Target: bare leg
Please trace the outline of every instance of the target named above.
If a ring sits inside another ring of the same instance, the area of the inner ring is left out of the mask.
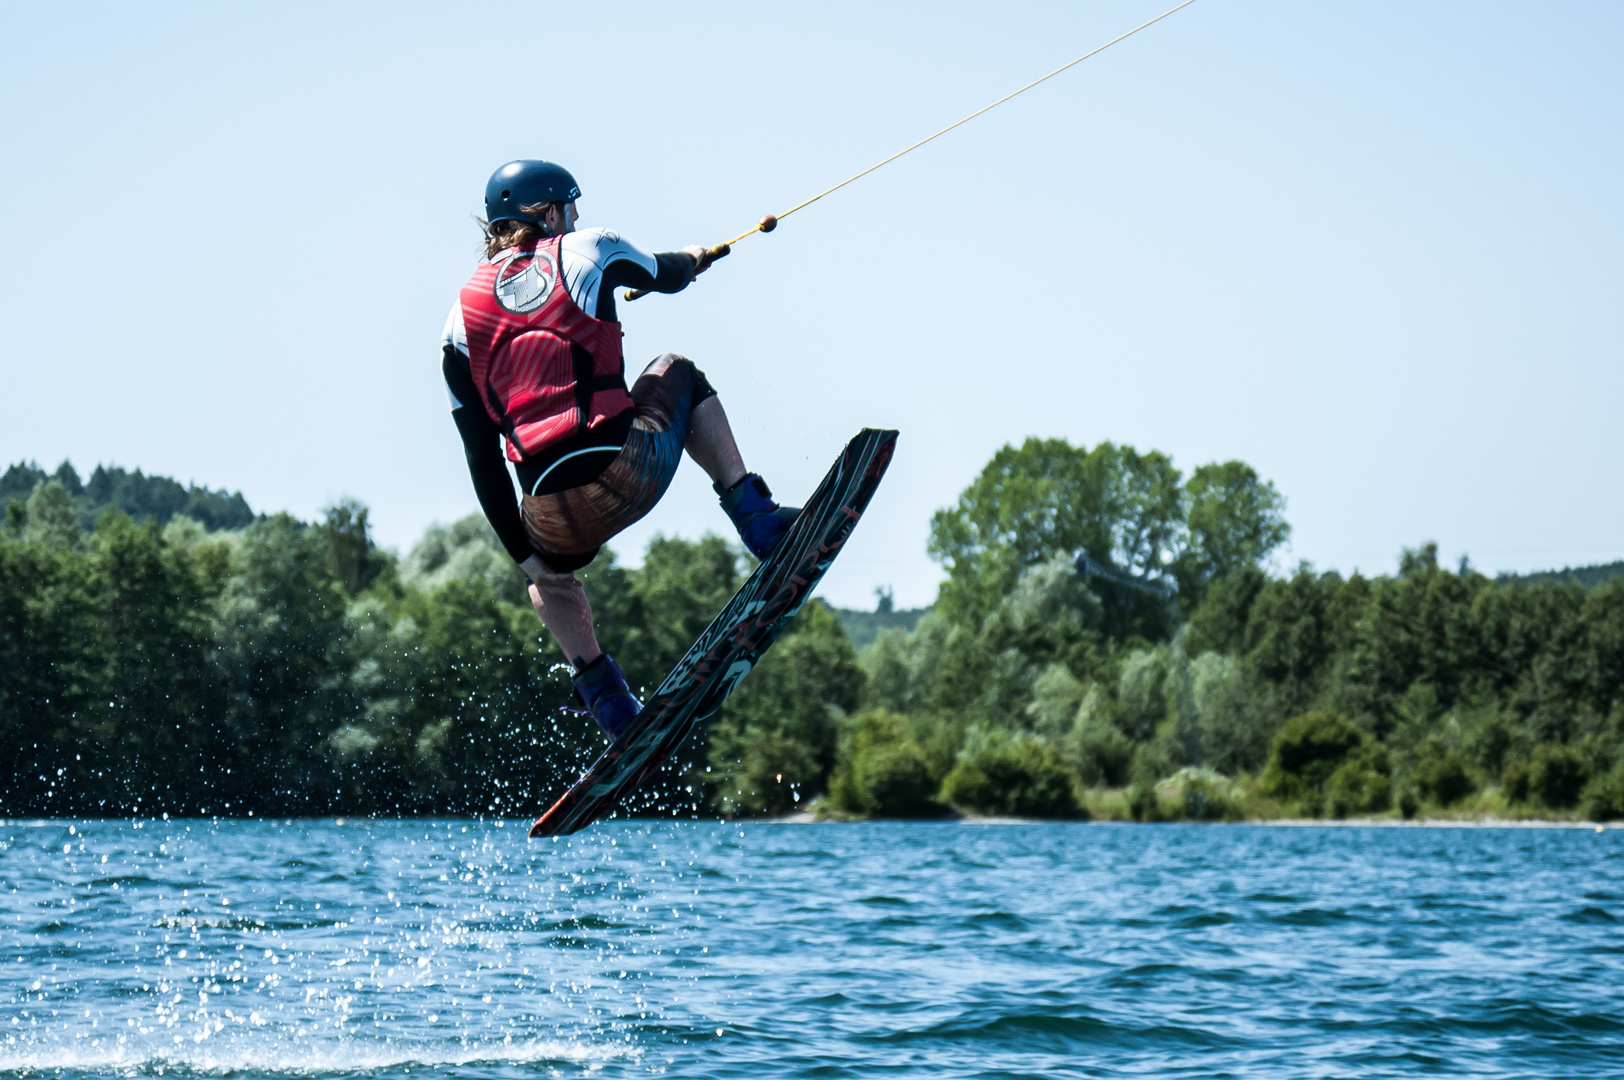
[[[710,476],[717,485],[724,490],[731,488],[746,476],[746,469],[719,397],[712,396],[694,407],[690,415],[690,425],[685,447],[686,451]]]
[[[596,660],[601,654],[595,635],[592,610],[582,585],[573,575],[548,572],[537,574],[527,566],[532,578],[529,593],[533,605],[569,661],[579,668]]]

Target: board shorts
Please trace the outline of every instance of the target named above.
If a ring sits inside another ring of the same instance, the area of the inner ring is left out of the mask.
[[[560,492],[521,497],[521,516],[531,544],[548,568],[568,574],[589,564],[604,543],[645,516],[666,492],[682,459],[693,408],[716,393],[690,359],[666,353],[651,363],[629,391],[635,408],[633,422],[621,451],[595,480]]]

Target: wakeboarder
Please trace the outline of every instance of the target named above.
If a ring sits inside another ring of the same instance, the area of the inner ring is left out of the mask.
[[[542,160],[515,160],[496,170],[486,186],[483,258],[453,305],[442,338],[442,370],[476,495],[502,546],[527,575],[529,599],[572,667],[574,690],[612,741],[624,732],[642,708],[617,663],[598,646],[590,603],[575,572],[590,564],[604,543],[649,513],[668,489],[684,451],[709,475],[725,511],[751,555],[765,560],[799,513],[778,505],[760,475],[747,471],[719,398],[706,377],[689,359],[667,352],[650,363],[628,389],[614,291],[617,287],[679,293],[706,270],[713,255],[700,245],[652,255],[606,228],[576,229],[579,186],[564,167]],[[520,485],[516,498],[509,463]]]

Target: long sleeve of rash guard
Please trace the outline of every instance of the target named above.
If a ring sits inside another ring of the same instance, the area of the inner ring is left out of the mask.
[[[521,519],[515,488],[501,448],[500,430],[480,405],[468,358],[448,343],[443,348],[442,370],[453,402],[452,416],[463,443],[465,455],[478,501],[501,542],[515,562],[522,562],[534,553]]]
[[[615,288],[627,288],[666,293],[680,292],[689,284],[693,276],[694,260],[688,254],[678,253],[656,253],[657,273],[650,273],[645,267],[630,259],[613,259],[602,270],[601,284],[597,290],[595,317],[601,320],[618,321],[615,299]]]

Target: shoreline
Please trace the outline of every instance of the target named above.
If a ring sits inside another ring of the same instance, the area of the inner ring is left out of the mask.
[[[991,826],[1056,825],[1088,826],[1191,825],[1206,827],[1295,828],[1552,829],[1597,832],[1624,831],[1624,822],[1599,822],[1547,819],[1397,819],[1372,817],[1337,819],[1292,818],[1231,820],[1193,820],[1142,822],[1107,819],[1060,819],[962,815],[931,818],[851,818],[821,817],[810,811],[798,811],[792,814],[762,818],[639,818],[609,819],[617,824],[643,824],[673,821],[696,824],[747,825],[851,825],[871,823]],[[240,818],[222,816],[153,818],[76,816],[72,817],[0,819],[0,827],[44,827],[67,824],[140,822],[158,825],[229,822],[284,823],[325,823],[343,827],[374,822],[486,822],[496,827],[521,826],[530,819],[481,817],[363,817],[345,816]]]
[[[1253,819],[1234,821],[1197,821],[1137,822],[1102,819],[1060,819],[964,816],[932,819],[875,818],[844,820],[820,817],[808,810],[773,818],[731,820],[736,823],[799,825],[820,824],[840,825],[879,822],[977,825],[987,826],[1064,824],[1081,826],[1196,825],[1207,827],[1265,827],[1298,828],[1321,827],[1346,828],[1483,828],[1580,830],[1601,833],[1624,827],[1624,823],[1610,823],[1549,819],[1400,819],[1378,818],[1317,819],[1307,818]]]

